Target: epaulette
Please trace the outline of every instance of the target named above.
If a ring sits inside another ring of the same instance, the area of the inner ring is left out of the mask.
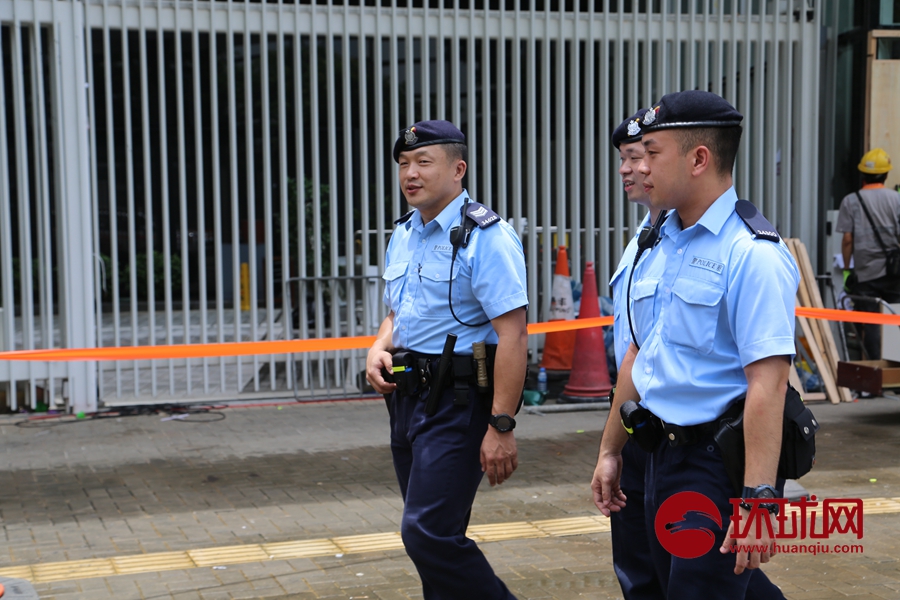
[[[757,209],[752,203],[746,200],[738,200],[735,205],[735,210],[756,238],[768,240],[776,243],[780,241],[780,237],[776,229]]]
[[[395,219],[394,224],[398,225],[404,223],[410,219],[414,213],[416,211],[412,210],[411,210],[396,220]]]
[[[474,221],[477,226],[483,229],[499,222],[501,218],[496,212],[477,202],[471,201],[466,206],[466,215]]]

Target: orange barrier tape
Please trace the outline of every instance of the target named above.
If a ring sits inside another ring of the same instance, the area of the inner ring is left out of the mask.
[[[900,315],[831,309],[800,307],[796,307],[795,312],[796,316],[812,318],[832,321],[900,326]]]
[[[202,358],[283,354],[361,349],[370,348],[376,336],[357,336],[351,337],[318,339],[173,345],[167,346],[141,346],[35,350],[0,352],[0,360],[19,361],[117,361]],[[900,326],[900,315],[828,309],[797,307],[794,313],[798,316],[827,320],[871,324],[895,325]],[[613,325],[613,316],[582,319],[536,323],[528,325],[529,335]]]
[[[0,360],[21,361],[117,361],[202,358],[282,354],[360,349],[368,349],[375,342],[375,336],[355,336],[357,337],[249,342],[171,345],[167,346],[135,346],[68,349],[53,349],[0,352]],[[613,324],[613,317],[597,317],[597,318],[530,324],[527,333],[532,334],[581,329]]]

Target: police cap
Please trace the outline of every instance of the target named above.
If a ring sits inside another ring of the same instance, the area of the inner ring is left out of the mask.
[[[698,90],[689,90],[664,95],[658,103],[646,112],[640,123],[644,133],[657,130],[673,128],[723,127],[739,127],[744,117],[726,100],[714,93]]]
[[[448,121],[444,120],[431,120],[418,122],[400,132],[393,148],[393,158],[397,163],[401,152],[411,150],[430,145],[445,144],[461,144],[466,145],[466,137],[458,128]]]
[[[640,122],[648,109],[642,108],[633,115],[621,123],[613,132],[611,142],[616,149],[620,148],[620,144],[628,144],[640,141],[643,134],[641,128]]]

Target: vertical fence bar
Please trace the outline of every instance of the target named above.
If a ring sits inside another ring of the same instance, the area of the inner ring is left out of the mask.
[[[264,252],[265,270],[263,275],[266,294],[266,339],[274,341],[274,305],[273,230],[272,187],[271,126],[269,76],[269,34],[267,30],[265,10],[263,10],[260,36],[261,78],[261,100],[263,160],[263,203],[265,248]],[[275,355],[269,355],[269,387],[273,392],[276,388],[276,374]]]
[[[32,62],[33,82],[32,94],[37,134],[35,141],[35,162],[38,166],[37,174],[39,178],[36,198],[38,221],[37,233],[38,245],[39,303],[41,319],[41,347],[49,349],[54,347],[54,334],[52,288],[53,256],[52,245],[49,173],[48,140],[44,75],[44,60],[42,39],[46,32],[44,27],[36,22],[32,34],[33,56]],[[52,363],[47,363],[48,375],[45,382],[44,397],[44,404],[49,407],[53,405],[54,383]]]
[[[330,242],[329,251],[331,270],[327,275],[333,277],[338,276],[338,228],[337,224],[339,189],[337,174],[337,161],[336,142],[333,136],[328,135],[327,140],[329,195],[329,222]],[[335,124],[337,120],[335,92],[336,88],[335,79],[335,62],[333,24],[333,13],[329,10],[328,21],[328,30],[326,38],[326,69],[327,101],[326,112],[328,123]],[[330,292],[331,324],[331,336],[340,336],[340,314],[339,299],[336,279],[330,279],[328,287]],[[342,352],[334,352],[335,357],[332,362],[335,381],[341,381],[341,364]]]
[[[113,80],[111,68],[112,58],[110,42],[109,11],[108,0],[103,1],[103,47],[106,132],[107,184],[107,203],[109,214],[109,233],[111,261],[113,337],[113,345],[117,347],[122,346],[120,320],[121,314],[119,281],[118,226],[117,192],[114,156],[116,156],[114,134],[115,130],[112,85]],[[115,397],[122,398],[122,370],[120,361],[115,361]]]
[[[131,325],[131,344],[136,346],[141,344],[139,337],[137,279],[136,225],[135,216],[134,164],[130,64],[129,46],[128,39],[129,33],[123,22],[121,33],[123,73],[125,137],[126,196],[127,218],[128,259],[130,267],[129,272],[129,294]],[[140,397],[140,378],[138,361],[133,361],[132,368],[134,397]],[[147,269],[152,272],[152,258],[148,256]]]
[[[307,260],[306,245],[303,237],[306,230],[306,211],[304,141],[304,115],[302,102],[296,102],[296,120],[297,124],[296,137],[297,152],[298,240],[298,272],[301,277],[307,275],[306,260]],[[302,82],[303,62],[301,52],[302,40],[301,29],[298,22],[299,18],[299,2],[295,6],[295,51],[294,55],[295,83],[295,97],[302,98],[304,93]],[[300,337],[304,339],[308,338],[308,315],[306,299],[306,284],[301,280],[298,284],[298,294]],[[309,353],[303,353],[303,384],[308,387],[310,374]],[[315,42],[314,36],[310,36],[310,45]],[[315,69],[310,69],[310,74],[315,73]]]
[[[2,334],[0,338],[0,348],[7,350],[15,350],[15,315],[14,284],[12,264],[13,256],[11,207],[13,201],[9,187],[10,169],[8,151],[7,115],[4,62],[0,60],[0,164],[0,276],[0,294],[4,311],[0,314]],[[11,411],[17,411],[16,387],[14,373],[10,372],[7,407]],[[0,24],[0,48],[2,48],[3,26]]]
[[[200,36],[198,22],[198,0],[193,0],[192,13],[192,27],[193,31],[192,48],[193,96],[194,104],[195,138],[194,142],[195,162],[194,168],[197,199],[197,218],[198,272],[200,327],[198,342],[204,344],[208,342],[207,331],[208,310],[207,306],[206,255],[205,210],[206,199],[204,181],[205,175],[203,149],[203,119],[200,50]],[[209,359],[205,357],[202,360],[202,378],[204,394],[209,395]],[[209,37],[215,38],[213,14],[211,10]],[[210,64],[210,72],[216,65]],[[190,323],[187,330],[190,331]]]
[[[351,132],[353,128],[353,116],[351,94],[351,46],[349,3],[345,2],[343,11],[342,56],[341,64],[343,77],[342,90],[342,120],[344,124],[343,149],[344,212],[344,221],[345,257],[346,263],[345,274],[348,278],[344,287],[346,310],[347,327],[343,334],[351,336],[357,335],[356,326],[356,286],[355,282],[356,268],[355,262],[356,254],[354,223],[354,206],[353,166],[364,162],[364,152],[361,146],[357,149],[353,143]],[[347,372],[348,378],[356,366],[354,359],[358,355],[358,351],[350,351]],[[345,385],[341,388],[346,393]],[[340,358],[343,353],[337,353]],[[361,274],[365,274],[364,267]],[[356,152],[360,155],[357,159]],[[346,377],[341,380],[346,382]],[[362,93],[361,89],[356,93]]]
[[[239,192],[237,146],[237,122],[238,116],[236,104],[236,62],[235,35],[233,17],[233,0],[227,0],[228,17],[227,44],[229,149],[229,175],[231,220],[232,260],[232,310],[234,330],[234,341],[239,342],[243,340],[241,325],[242,316],[240,275],[241,271],[240,249]],[[235,370],[236,381],[234,389],[238,392],[242,391],[243,371],[242,357],[237,356]],[[243,43],[248,43],[245,36]]]
[[[321,183],[320,146],[319,105],[319,91],[318,80],[319,76],[318,59],[318,36],[314,34],[310,36],[310,55],[309,59],[311,112],[310,117],[312,157],[312,175],[313,231],[322,231],[321,197]],[[324,336],[323,307],[321,291],[322,263],[322,244],[313,244],[314,268],[313,274],[315,278],[313,286],[315,305],[315,335],[318,339]],[[324,387],[324,370],[325,355],[320,352],[315,354],[318,371],[318,387]]]
[[[141,91],[141,110],[144,198],[145,222],[145,248],[147,264],[148,343],[151,347],[156,345],[155,265],[153,190],[152,163],[150,136],[151,136],[149,103],[150,90],[148,81],[147,38],[149,32],[146,23],[145,0],[139,0],[139,16],[140,28],[138,32],[139,41]],[[157,361],[150,361],[150,382],[151,396],[155,398],[158,394],[157,381]],[[157,44],[162,42],[157,38]]]
[[[258,293],[256,245],[256,215],[255,164],[253,98],[253,85],[252,32],[250,26],[250,3],[244,3],[244,77],[245,131],[247,210],[247,226],[249,281],[250,329],[249,340],[258,341]],[[252,359],[252,379],[254,392],[260,391],[259,372],[259,358],[255,354]],[[260,50],[262,50],[262,36],[260,36]]]
[[[216,341],[222,344],[225,340],[224,305],[224,271],[222,213],[222,195],[220,143],[218,69],[217,49],[219,32],[213,27],[209,36],[211,142],[211,157],[213,216],[216,324]],[[226,365],[224,357],[219,357],[219,391],[224,394],[226,390]],[[216,14],[211,11],[211,17]]]
[[[277,52],[278,142],[279,176],[278,182],[281,241],[281,276],[280,287],[281,291],[283,340],[290,339],[292,314],[289,309],[291,305],[288,300],[288,292],[285,288],[285,282],[290,276],[290,222],[289,215],[287,147],[287,119],[286,104],[287,98],[285,56],[285,42],[284,27],[285,23],[284,4],[282,0],[278,0],[278,29],[276,38]],[[285,354],[285,384],[288,389],[293,389],[294,374],[292,357]],[[273,280],[272,285],[277,285]]]
[[[585,82],[583,107],[586,129],[589,133],[584,140],[584,168],[585,178],[583,183],[584,203],[584,218],[585,234],[582,238],[584,262],[592,261],[599,265],[601,281],[608,281],[603,268],[609,261],[607,257],[602,261],[598,261],[596,240],[597,226],[597,205],[608,206],[608,202],[604,203],[602,197],[597,194],[596,173],[600,165],[597,161],[596,147],[602,136],[595,135],[597,131],[596,112],[596,81],[595,77],[596,61],[596,41],[594,36],[596,25],[603,25],[601,39],[605,39],[606,25],[605,21],[598,22],[595,13],[595,0],[588,0],[588,24],[586,38],[584,43],[585,53],[584,70]],[[572,264],[581,265],[581,258]],[[607,246],[604,253],[609,252]]]
[[[159,131],[161,190],[160,197],[162,208],[162,222],[167,225],[163,228],[164,281],[166,328],[166,345],[174,345],[173,320],[173,306],[172,299],[173,291],[172,280],[171,239],[169,226],[171,222],[169,200],[168,150],[166,81],[165,40],[162,20],[158,18],[157,23],[158,83],[158,108],[160,124]],[[169,359],[168,364],[168,387],[170,396],[175,396],[174,362]]]
[[[175,18],[175,54],[177,145],[178,167],[178,198],[181,245],[182,314],[183,324],[183,343],[191,344],[190,275],[189,220],[187,202],[187,178],[186,129],[184,102],[184,63],[182,47],[183,42],[182,27],[180,21],[181,12],[180,0],[174,0]],[[185,383],[187,396],[192,393],[192,378],[191,359],[185,359]]]
[[[100,276],[94,278],[96,322],[96,339],[97,347],[103,347],[105,343],[103,321],[103,293],[106,289],[106,283],[109,276],[101,256],[99,236],[100,229],[99,212],[98,172],[96,124],[96,97],[94,91],[96,87],[96,81],[94,73],[95,56],[91,25],[85,24],[85,37],[88,86],[88,100],[89,138],[91,190],[91,204],[93,227],[92,245],[93,251],[92,262],[94,270],[100,272]],[[103,363],[97,362],[97,387],[98,401],[105,397],[105,387]]]

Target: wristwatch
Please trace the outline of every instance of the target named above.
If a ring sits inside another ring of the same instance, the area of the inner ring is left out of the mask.
[[[777,490],[772,486],[763,484],[755,488],[744,486],[741,496],[742,500],[740,506],[746,510],[751,511],[755,503],[749,503],[745,501],[748,499],[774,499],[779,497]],[[761,503],[756,505],[772,514],[778,513],[778,503]]]
[[[505,433],[513,430],[516,426],[516,422],[514,418],[505,413],[493,415],[489,419],[489,424],[497,429],[498,432]]]

